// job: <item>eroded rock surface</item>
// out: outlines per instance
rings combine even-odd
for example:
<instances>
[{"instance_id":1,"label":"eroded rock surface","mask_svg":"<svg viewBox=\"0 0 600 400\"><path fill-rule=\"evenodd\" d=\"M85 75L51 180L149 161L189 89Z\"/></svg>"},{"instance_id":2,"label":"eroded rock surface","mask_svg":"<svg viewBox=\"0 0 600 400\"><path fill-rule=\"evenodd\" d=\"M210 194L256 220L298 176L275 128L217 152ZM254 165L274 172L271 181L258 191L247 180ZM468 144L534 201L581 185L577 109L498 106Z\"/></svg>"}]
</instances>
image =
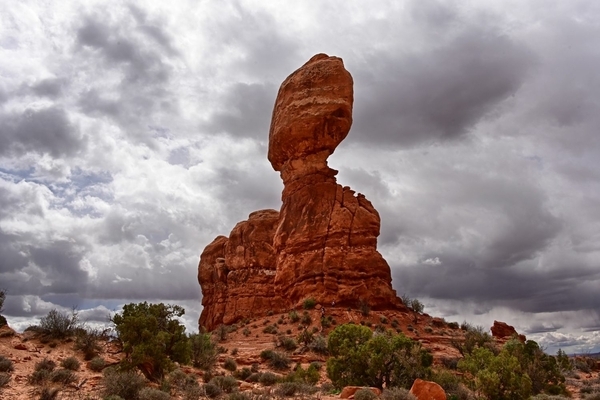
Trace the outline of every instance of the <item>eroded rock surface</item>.
<instances>
[{"instance_id":1,"label":"eroded rock surface","mask_svg":"<svg viewBox=\"0 0 600 400\"><path fill-rule=\"evenodd\" d=\"M203 250L200 260L198 277L203 293L202 303L204 308L200 318L200 325L211 329L223 323L229 324L243 318L262 315L268 310L278 311L284 306L274 291L275 263L276 259L272 244L280 213L275 210L260 210L250 214L249 219L238 223L231 232L229 237L219 236Z\"/></svg>"},{"instance_id":2,"label":"eroded rock surface","mask_svg":"<svg viewBox=\"0 0 600 400\"><path fill-rule=\"evenodd\" d=\"M416 379L413 384L409 392L414 395L418 400L446 400L446 395L444 389L438 384L434 382Z\"/></svg>"},{"instance_id":3,"label":"eroded rock surface","mask_svg":"<svg viewBox=\"0 0 600 400\"><path fill-rule=\"evenodd\" d=\"M199 323L210 330L220 323L230 323L240 318L299 306L304 299L311 297L326 305L352 306L365 301L373 309L391 309L399 307L401 303L391 285L390 267L376 249L380 228L380 216L364 196L338 184L335 177L338 172L328 167L327 159L347 135L352 124L353 80L340 58L317 54L281 84L275 104L269 136L268 158L275 170L279 172L284 184L281 210L277 217L274 210L269 215L269 223L260 224L265 228L250 238L240 233L253 219L238 224L229 237L219 237L203 251L199 268L199 280L202 287L204 309Z\"/></svg>"},{"instance_id":4,"label":"eroded rock surface","mask_svg":"<svg viewBox=\"0 0 600 400\"><path fill-rule=\"evenodd\" d=\"M508 339L514 337L518 337L520 341L525 342L526 340L526 336L518 333L513 326L507 324L507 323L499 321L494 321L493 325L491 328L492 336L498 339Z\"/></svg>"}]
</instances>

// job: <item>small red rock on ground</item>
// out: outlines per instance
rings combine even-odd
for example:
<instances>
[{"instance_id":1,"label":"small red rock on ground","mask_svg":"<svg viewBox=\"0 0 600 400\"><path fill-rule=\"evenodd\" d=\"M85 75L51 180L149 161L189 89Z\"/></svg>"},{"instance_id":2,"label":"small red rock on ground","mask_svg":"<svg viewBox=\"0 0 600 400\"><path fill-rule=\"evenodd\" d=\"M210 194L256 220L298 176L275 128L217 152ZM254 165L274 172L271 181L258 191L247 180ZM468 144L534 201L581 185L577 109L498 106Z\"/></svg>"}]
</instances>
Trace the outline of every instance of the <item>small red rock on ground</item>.
<instances>
[{"instance_id":1,"label":"small red rock on ground","mask_svg":"<svg viewBox=\"0 0 600 400\"><path fill-rule=\"evenodd\" d=\"M418 400L446 400L446 396L445 392L442 387L438 384L434 382L421 380L422 379L416 379L411 388L409 392L416 396Z\"/></svg>"},{"instance_id":2,"label":"small red rock on ground","mask_svg":"<svg viewBox=\"0 0 600 400\"><path fill-rule=\"evenodd\" d=\"M342 399L346 399L353 398L354 394L359 390L365 388L363 389L368 389L372 391L375 395L379 396L381 394L381 390L377 388L373 387L350 386L345 386L347 387L344 387L339 396Z\"/></svg>"}]
</instances>

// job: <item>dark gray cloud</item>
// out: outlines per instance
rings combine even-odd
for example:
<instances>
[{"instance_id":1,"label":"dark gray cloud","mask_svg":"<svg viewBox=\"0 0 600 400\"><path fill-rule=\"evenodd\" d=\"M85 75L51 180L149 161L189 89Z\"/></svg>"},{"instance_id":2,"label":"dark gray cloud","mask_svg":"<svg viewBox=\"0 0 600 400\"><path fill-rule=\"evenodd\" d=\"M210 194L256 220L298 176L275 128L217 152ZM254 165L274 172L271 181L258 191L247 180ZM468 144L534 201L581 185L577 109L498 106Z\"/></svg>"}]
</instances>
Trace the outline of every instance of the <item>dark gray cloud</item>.
<instances>
[{"instance_id":1,"label":"dark gray cloud","mask_svg":"<svg viewBox=\"0 0 600 400\"><path fill-rule=\"evenodd\" d=\"M202 125L209 131L216 134L227 133L234 136L249 137L265 140L268 136L271 115L273 108L277 91L277 87L273 84L252 84L238 83L233 85L226 93L223 100L219 103L225 108L216 112L212 115L207 123Z\"/></svg>"},{"instance_id":2,"label":"dark gray cloud","mask_svg":"<svg viewBox=\"0 0 600 400\"><path fill-rule=\"evenodd\" d=\"M81 134L77 125L71 122L67 114L63 108L52 106L47 108L37 109L27 109L22 113L0 114L0 155L21 155L28 152L34 152L42 154L47 153L54 157L60 157L71 156L86 147L86 138Z\"/></svg>"},{"instance_id":3,"label":"dark gray cloud","mask_svg":"<svg viewBox=\"0 0 600 400\"><path fill-rule=\"evenodd\" d=\"M180 53L174 47L172 38L167 34L159 22L154 23L150 21L146 12L142 9L131 4L127 6L138 23L139 25L139 30L152 39L158 44L168 53L171 55L177 55Z\"/></svg>"},{"instance_id":4,"label":"dark gray cloud","mask_svg":"<svg viewBox=\"0 0 600 400\"><path fill-rule=\"evenodd\" d=\"M22 252L19 245L19 235L11 234L4 232L0 227L0 276L7 274L11 274L19 270L27 265L28 259L27 255ZM8 279L2 278L3 286L8 284ZM0 189L0 197L2 193ZM0 203L0 205L4 205L4 203Z\"/></svg>"},{"instance_id":5,"label":"dark gray cloud","mask_svg":"<svg viewBox=\"0 0 600 400\"><path fill-rule=\"evenodd\" d=\"M116 21L105 11L99 11L84 18L76 33L78 51L75 56L82 69L103 79L113 81L110 85L97 84L93 83L79 93L79 104L83 112L92 117L108 117L118 124L129 135L150 145L154 135L150 126L161 124L156 123L164 113L177 114L178 103L168 86L174 72L170 62L179 57L179 53L172 48L170 40L162 25L145 25L144 18L138 9L130 7L126 10L134 15L133 24L126 13ZM139 124L142 119L146 124Z\"/></svg>"},{"instance_id":6,"label":"dark gray cloud","mask_svg":"<svg viewBox=\"0 0 600 400\"><path fill-rule=\"evenodd\" d=\"M64 86L66 85L65 79L55 78L48 78L35 83L30 87L33 93L39 96L47 97L53 99L58 97L62 95Z\"/></svg>"},{"instance_id":7,"label":"dark gray cloud","mask_svg":"<svg viewBox=\"0 0 600 400\"><path fill-rule=\"evenodd\" d=\"M468 26L461 33L450 39L436 43L426 52L407 53L390 49L372 53L367 62L355 75L355 95L354 122L355 139L376 146L389 146L408 147L462 138L495 107L508 97L516 93L525 80L534 60L530 49L498 31L478 26ZM447 36L455 36L446 31Z\"/></svg>"}]
</instances>

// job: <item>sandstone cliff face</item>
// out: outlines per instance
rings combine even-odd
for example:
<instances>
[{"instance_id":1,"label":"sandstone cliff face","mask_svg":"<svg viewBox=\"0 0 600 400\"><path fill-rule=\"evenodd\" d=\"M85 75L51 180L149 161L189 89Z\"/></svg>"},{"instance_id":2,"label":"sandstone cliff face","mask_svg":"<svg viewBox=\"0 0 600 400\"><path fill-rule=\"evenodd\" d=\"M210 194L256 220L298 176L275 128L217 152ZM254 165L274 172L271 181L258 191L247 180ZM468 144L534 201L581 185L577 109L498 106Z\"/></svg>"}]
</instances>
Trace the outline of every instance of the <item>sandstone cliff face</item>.
<instances>
[{"instance_id":1,"label":"sandstone cliff face","mask_svg":"<svg viewBox=\"0 0 600 400\"><path fill-rule=\"evenodd\" d=\"M243 318L262 315L268 310L279 311L283 304L274 291L275 264L276 258L272 246L273 238L279 217L279 212L275 210L260 210L250 214L249 219L238 223L228 237L220 236L205 248L201 256L198 271L198 279L202 288L203 296L202 303L204 308L199 321L200 325L210 329L222 324L229 324Z\"/></svg>"},{"instance_id":2,"label":"sandstone cliff face","mask_svg":"<svg viewBox=\"0 0 600 400\"><path fill-rule=\"evenodd\" d=\"M364 300L374 309L398 308L401 303L391 285L390 267L376 249L380 228L380 216L366 197L336 183L336 171L328 167L327 158L347 135L352 123L353 81L340 58L319 54L312 58L283 82L276 99L269 136L268 158L275 170L279 171L284 184L281 211L262 211L236 226L228 238L219 236L202 253L199 268L199 280L202 287L204 308L199 323L210 330L220 323L230 323L247 316L260 315L299 306L304 299L312 297L322 304L355 305Z\"/></svg>"}]
</instances>

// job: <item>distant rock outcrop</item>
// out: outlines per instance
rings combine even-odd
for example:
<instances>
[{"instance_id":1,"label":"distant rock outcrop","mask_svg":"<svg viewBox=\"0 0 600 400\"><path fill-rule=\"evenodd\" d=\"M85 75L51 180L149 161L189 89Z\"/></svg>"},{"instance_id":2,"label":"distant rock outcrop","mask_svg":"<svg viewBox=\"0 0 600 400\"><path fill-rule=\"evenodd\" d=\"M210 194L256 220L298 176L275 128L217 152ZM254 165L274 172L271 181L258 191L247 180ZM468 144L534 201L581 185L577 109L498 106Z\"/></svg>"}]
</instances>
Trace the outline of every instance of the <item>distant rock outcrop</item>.
<instances>
[{"instance_id":1,"label":"distant rock outcrop","mask_svg":"<svg viewBox=\"0 0 600 400\"><path fill-rule=\"evenodd\" d=\"M227 238L220 235L202 253L199 268L199 281L202 286L204 307L199 324L210 330L220 323L231 323L242 318L298 307L305 298L312 297L322 304L353 305L366 301L372 309L393 309L402 305L391 285L390 268L376 248L380 227L380 216L366 197L336 183L336 171L328 167L327 158L347 135L352 124L353 80L340 58L317 54L282 83L275 104L269 136L268 158L275 170L279 171L284 184L281 211L261 211L251 214L250 219L238 224Z\"/></svg>"},{"instance_id":2,"label":"distant rock outcrop","mask_svg":"<svg viewBox=\"0 0 600 400\"><path fill-rule=\"evenodd\" d=\"M492 336L498 339L508 339L514 337L518 337L520 341L525 342L526 340L526 336L518 333L513 326L507 324L507 323L499 321L495 321L491 328Z\"/></svg>"}]
</instances>

